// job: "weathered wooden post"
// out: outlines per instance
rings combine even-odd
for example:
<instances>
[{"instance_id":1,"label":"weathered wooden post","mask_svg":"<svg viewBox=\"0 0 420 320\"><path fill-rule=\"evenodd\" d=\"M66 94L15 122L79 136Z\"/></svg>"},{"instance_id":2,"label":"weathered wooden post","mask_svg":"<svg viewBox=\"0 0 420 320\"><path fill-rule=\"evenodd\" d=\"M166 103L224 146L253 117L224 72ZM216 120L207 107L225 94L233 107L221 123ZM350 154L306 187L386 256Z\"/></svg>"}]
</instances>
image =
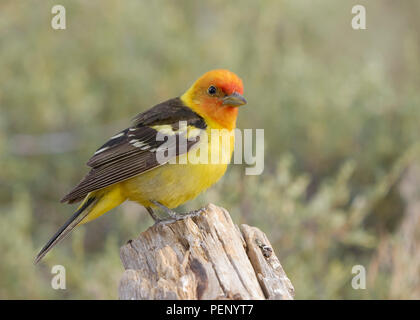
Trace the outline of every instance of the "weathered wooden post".
<instances>
[{"instance_id":1,"label":"weathered wooden post","mask_svg":"<svg viewBox=\"0 0 420 320\"><path fill-rule=\"evenodd\" d=\"M125 269L119 285L119 299L293 299L294 290L271 246L265 234L257 228L246 225L234 225L229 214L225 209L209 204L200 215L171 223L152 226L136 239L130 241L121 248L120 256Z\"/></svg>"}]
</instances>

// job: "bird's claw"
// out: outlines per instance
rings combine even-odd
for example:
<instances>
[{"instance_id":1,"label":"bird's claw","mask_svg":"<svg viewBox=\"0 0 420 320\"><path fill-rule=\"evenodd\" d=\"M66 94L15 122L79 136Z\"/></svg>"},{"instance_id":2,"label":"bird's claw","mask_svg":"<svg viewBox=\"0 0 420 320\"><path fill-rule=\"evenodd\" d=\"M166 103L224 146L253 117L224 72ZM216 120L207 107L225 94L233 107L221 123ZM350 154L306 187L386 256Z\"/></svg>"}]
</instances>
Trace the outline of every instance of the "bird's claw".
<instances>
[{"instance_id":1,"label":"bird's claw","mask_svg":"<svg viewBox=\"0 0 420 320\"><path fill-rule=\"evenodd\" d=\"M159 202L157 201L151 200L151 202L162 209L167 213L169 217L162 219L158 218L155 214L152 215L153 211L151 208L149 212L152 211L151 215L155 222L155 225L163 224L167 224L171 223L191 217L194 217L199 215L203 212L205 211L204 208L197 209L187 213L179 214L163 205Z\"/></svg>"},{"instance_id":2,"label":"bird's claw","mask_svg":"<svg viewBox=\"0 0 420 320\"><path fill-rule=\"evenodd\" d=\"M155 220L155 225L164 225L172 223L178 221L183 220L187 218L190 218L198 216L203 212L204 212L204 209L201 208L201 209L191 211L191 212L186 213L182 214L176 213L173 211L171 211L171 213L169 217L164 219L160 219L156 221Z\"/></svg>"}]
</instances>

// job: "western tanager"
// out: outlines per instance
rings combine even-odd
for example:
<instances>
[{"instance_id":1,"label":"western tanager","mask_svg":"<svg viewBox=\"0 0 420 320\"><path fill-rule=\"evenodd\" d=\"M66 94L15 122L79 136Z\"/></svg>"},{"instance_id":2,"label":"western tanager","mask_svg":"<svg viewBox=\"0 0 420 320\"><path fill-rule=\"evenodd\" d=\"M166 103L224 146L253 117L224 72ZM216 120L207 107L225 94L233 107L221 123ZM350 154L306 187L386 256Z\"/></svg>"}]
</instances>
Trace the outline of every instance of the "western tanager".
<instances>
[{"instance_id":1,"label":"western tanager","mask_svg":"<svg viewBox=\"0 0 420 320\"><path fill-rule=\"evenodd\" d=\"M98 217L127 200L134 201L144 206L156 222L160 221L153 210L157 208L163 209L175 220L181 216L170 210L194 198L221 178L227 169L227 163L202 163L194 164L184 161L192 151L204 146L209 155L222 152L227 153L230 159L234 145L234 135L229 135L229 143L211 143L211 129L222 129L229 134L235 129L238 107L245 104L242 81L238 76L227 70L214 70L206 73L195 82L182 96L165 101L136 116L131 126L115 135L99 148L86 164L92 168L79 184L60 201L71 203L83 201L77 210L47 243L36 257L34 263L39 262L49 250L65 237L76 227ZM177 138L193 136L197 139L188 139L187 146L184 151L176 149L176 164L159 162L156 155L159 148L164 142L157 138L159 133L176 136ZM181 131L181 122L187 124Z\"/></svg>"}]
</instances>

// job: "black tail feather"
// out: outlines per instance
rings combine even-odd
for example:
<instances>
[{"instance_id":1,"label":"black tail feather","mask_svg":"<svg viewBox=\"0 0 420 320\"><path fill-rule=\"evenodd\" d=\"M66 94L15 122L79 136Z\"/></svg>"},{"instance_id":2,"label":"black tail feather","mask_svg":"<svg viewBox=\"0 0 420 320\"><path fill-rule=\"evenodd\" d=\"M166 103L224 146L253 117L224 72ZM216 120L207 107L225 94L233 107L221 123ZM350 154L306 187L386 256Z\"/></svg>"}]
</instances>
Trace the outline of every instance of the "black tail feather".
<instances>
[{"instance_id":1,"label":"black tail feather","mask_svg":"<svg viewBox=\"0 0 420 320\"><path fill-rule=\"evenodd\" d=\"M55 245L66 237L83 219L90 211L85 212L86 210L95 200L97 198L93 197L87 200L66 222L52 237L40 251L36 257L35 256L34 264L37 264ZM81 213L86 212L83 214Z\"/></svg>"}]
</instances>

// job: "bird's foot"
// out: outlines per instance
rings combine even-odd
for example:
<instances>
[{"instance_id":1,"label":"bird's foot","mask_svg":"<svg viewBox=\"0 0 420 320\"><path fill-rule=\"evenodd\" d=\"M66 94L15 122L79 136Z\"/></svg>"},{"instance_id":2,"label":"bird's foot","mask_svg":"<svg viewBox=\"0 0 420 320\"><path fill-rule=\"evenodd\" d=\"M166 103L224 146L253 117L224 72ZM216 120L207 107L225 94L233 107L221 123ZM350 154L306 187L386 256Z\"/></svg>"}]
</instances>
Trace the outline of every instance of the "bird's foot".
<instances>
[{"instance_id":1,"label":"bird's foot","mask_svg":"<svg viewBox=\"0 0 420 320\"><path fill-rule=\"evenodd\" d=\"M195 210L194 210L190 212L184 213L176 213L169 218L174 220L176 220L175 221L184 219L199 216L203 211L204 213L204 209L203 208Z\"/></svg>"},{"instance_id":2,"label":"bird's foot","mask_svg":"<svg viewBox=\"0 0 420 320\"><path fill-rule=\"evenodd\" d=\"M202 208L186 213L177 213L158 202L153 200L150 201L158 207L164 210L168 215L168 217L164 219L160 219L155 216L157 215L153 215L157 218L156 219L152 216L155 222L155 226L157 224L166 224L171 223L188 218L197 216L204 212L204 208Z\"/></svg>"},{"instance_id":3,"label":"bird's foot","mask_svg":"<svg viewBox=\"0 0 420 320\"><path fill-rule=\"evenodd\" d=\"M197 209L187 213L185 213L186 216L191 217L199 216L200 215L204 212L205 212L205 208L199 208L201 209Z\"/></svg>"},{"instance_id":4,"label":"bird's foot","mask_svg":"<svg viewBox=\"0 0 420 320\"><path fill-rule=\"evenodd\" d=\"M155 224L155 225L161 223L159 222L164 221L158 217L154 212L152 208L148 207L146 207L147 210L153 220L154 220Z\"/></svg>"}]
</instances>

